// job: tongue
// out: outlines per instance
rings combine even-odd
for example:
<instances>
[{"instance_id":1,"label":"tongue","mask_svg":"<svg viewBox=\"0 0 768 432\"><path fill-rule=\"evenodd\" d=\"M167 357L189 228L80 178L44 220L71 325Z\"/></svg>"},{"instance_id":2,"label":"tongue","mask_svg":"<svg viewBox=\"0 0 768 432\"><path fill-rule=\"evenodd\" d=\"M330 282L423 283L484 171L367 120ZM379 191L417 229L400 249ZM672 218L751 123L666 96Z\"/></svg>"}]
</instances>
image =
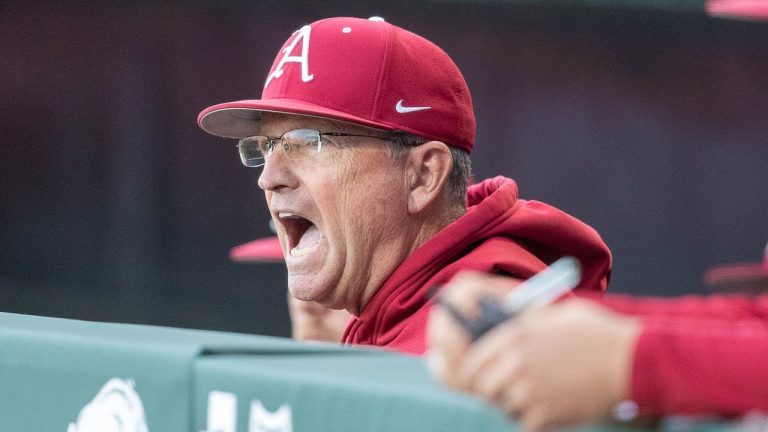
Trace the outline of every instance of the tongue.
<instances>
[{"instance_id":1,"label":"tongue","mask_svg":"<svg viewBox=\"0 0 768 432\"><path fill-rule=\"evenodd\" d=\"M320 234L318 229L314 225L310 225L309 227L302 236L296 248L301 249L308 248L314 246L319 242L320 238Z\"/></svg>"}]
</instances>

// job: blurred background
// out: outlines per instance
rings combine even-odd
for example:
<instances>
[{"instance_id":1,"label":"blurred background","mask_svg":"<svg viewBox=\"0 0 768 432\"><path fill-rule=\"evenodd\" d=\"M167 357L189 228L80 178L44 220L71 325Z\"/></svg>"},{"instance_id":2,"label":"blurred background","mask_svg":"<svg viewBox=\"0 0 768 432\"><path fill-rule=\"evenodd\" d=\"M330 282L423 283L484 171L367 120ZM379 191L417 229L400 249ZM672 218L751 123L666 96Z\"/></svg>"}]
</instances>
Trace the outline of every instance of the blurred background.
<instances>
[{"instance_id":1,"label":"blurred background","mask_svg":"<svg viewBox=\"0 0 768 432\"><path fill-rule=\"evenodd\" d=\"M701 0L489 1L205 1L168 0L151 2L84 1L64 7L60 2L3 2L0 6L0 227L0 311L83 319L175 326L287 336L289 331L285 297L285 271L281 264L235 264L227 258L231 247L270 234L266 206L256 183L259 172L241 166L233 142L207 135L196 126L197 113L213 103L257 97L280 45L301 25L329 16L377 16L427 37L445 49L461 68L473 93L479 138L472 157L476 179L506 175L517 180L522 198L546 201L584 220L599 231L615 255L611 291L651 295L703 293L702 274L709 265L760 260L768 233L768 23L709 17Z\"/></svg>"}]
</instances>

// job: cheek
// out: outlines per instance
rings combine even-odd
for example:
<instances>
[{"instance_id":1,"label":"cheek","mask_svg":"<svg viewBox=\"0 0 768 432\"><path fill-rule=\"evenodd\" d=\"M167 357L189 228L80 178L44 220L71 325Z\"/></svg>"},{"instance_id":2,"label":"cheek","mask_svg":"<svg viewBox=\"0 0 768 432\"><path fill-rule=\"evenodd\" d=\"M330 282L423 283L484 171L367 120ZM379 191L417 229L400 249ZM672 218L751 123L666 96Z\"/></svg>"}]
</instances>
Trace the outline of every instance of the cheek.
<instances>
[{"instance_id":1,"label":"cheek","mask_svg":"<svg viewBox=\"0 0 768 432\"><path fill-rule=\"evenodd\" d=\"M402 192L391 178L383 176L376 176L368 179L368 188L360 187L348 192L345 208L345 224L344 229L353 237L348 240L355 243L364 242L373 244L381 241L391 233L393 229L404 226L404 219L407 211L403 204L405 201Z\"/></svg>"},{"instance_id":2,"label":"cheek","mask_svg":"<svg viewBox=\"0 0 768 432\"><path fill-rule=\"evenodd\" d=\"M312 185L315 201L321 211L323 219L329 230L340 236L351 227L357 225L363 202L368 194L373 193L365 185L365 174L355 166L354 159L350 158L341 158L334 163L334 168L322 178L318 178Z\"/></svg>"},{"instance_id":3,"label":"cheek","mask_svg":"<svg viewBox=\"0 0 768 432\"><path fill-rule=\"evenodd\" d=\"M405 210L402 202L405 202L403 190L404 184L402 167L396 166L393 160L379 150L365 150L357 152L347 151L348 158L337 160L336 169L327 175L322 183L318 182L313 186L318 198L318 206L322 200L323 217L328 229L328 234L334 236L343 243L353 248L361 243L369 242L381 236L382 231L385 227L394 223L401 223Z\"/></svg>"}]
</instances>

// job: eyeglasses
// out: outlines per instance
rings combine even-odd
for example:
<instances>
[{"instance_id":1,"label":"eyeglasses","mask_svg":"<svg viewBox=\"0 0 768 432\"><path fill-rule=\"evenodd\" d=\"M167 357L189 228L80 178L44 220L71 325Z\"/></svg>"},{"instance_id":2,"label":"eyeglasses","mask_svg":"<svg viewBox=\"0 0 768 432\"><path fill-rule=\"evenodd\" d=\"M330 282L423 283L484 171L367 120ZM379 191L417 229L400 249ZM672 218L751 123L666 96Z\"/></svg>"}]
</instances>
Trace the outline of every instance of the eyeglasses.
<instances>
[{"instance_id":1,"label":"eyeglasses","mask_svg":"<svg viewBox=\"0 0 768 432\"><path fill-rule=\"evenodd\" d=\"M391 140L391 138L380 136L334 132L323 132L313 129L296 129L285 132L281 137L253 136L240 140L237 146L242 163L246 166L255 168L263 166L272 154L276 146L280 148L288 159L297 160L308 158L321 152L323 143L323 137L329 136L336 137L348 136L353 137L362 137L386 140Z\"/></svg>"}]
</instances>

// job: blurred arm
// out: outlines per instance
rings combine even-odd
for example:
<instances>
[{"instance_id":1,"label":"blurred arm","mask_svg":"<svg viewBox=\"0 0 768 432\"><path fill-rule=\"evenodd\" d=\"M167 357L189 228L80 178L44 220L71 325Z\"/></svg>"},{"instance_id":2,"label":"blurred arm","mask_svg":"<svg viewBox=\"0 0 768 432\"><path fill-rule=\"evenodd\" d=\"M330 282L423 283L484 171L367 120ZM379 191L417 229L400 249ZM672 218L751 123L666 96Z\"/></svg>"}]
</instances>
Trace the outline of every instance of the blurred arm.
<instances>
[{"instance_id":1,"label":"blurred arm","mask_svg":"<svg viewBox=\"0 0 768 432\"><path fill-rule=\"evenodd\" d=\"M768 320L754 318L733 320L681 317L670 315L643 318L643 329L638 340L633 362L631 396L639 405L642 411L659 415L678 413L700 413L743 414L752 409L768 410L768 369L765 365L765 360L768 356Z\"/></svg>"},{"instance_id":2,"label":"blurred arm","mask_svg":"<svg viewBox=\"0 0 768 432\"><path fill-rule=\"evenodd\" d=\"M684 317L696 319L721 319L726 320L753 319L768 320L768 294L755 297L742 295L685 296L674 298L650 297L637 297L619 294L609 294L600 300L602 304L616 311L624 314L640 316L672 316L680 318Z\"/></svg>"}]
</instances>

